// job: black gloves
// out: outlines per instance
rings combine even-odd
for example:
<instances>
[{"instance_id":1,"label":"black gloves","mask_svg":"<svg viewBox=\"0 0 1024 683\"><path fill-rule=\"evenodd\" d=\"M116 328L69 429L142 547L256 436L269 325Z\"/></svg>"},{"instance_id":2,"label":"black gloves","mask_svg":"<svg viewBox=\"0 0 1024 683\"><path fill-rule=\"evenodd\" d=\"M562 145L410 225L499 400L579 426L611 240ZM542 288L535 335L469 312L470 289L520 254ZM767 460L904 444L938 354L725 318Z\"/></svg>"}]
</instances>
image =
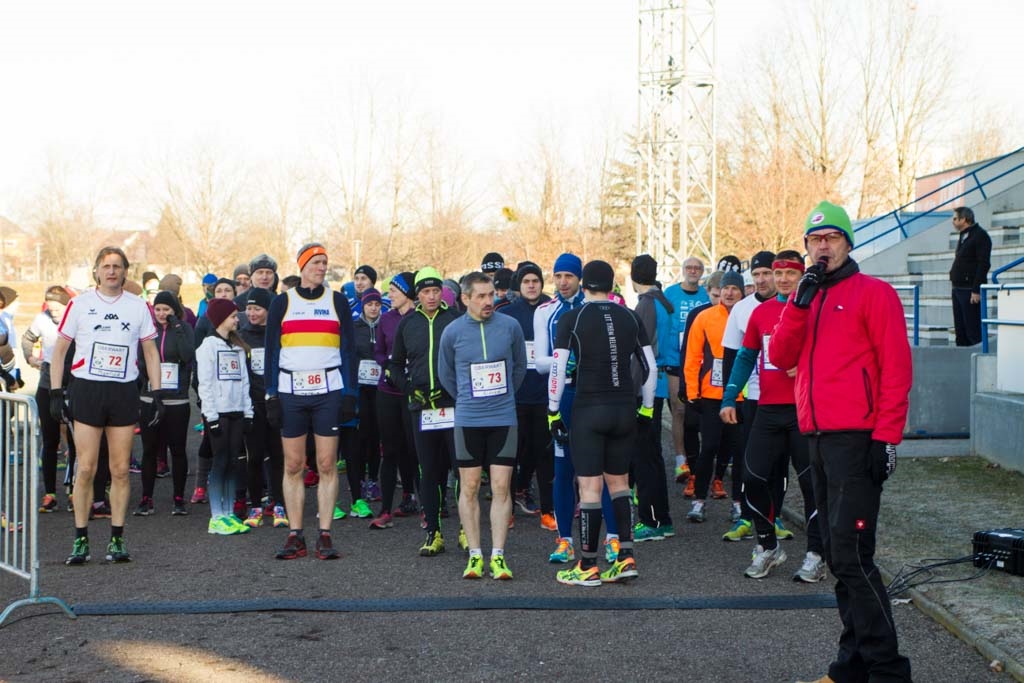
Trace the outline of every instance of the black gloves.
<instances>
[{"instance_id":1,"label":"black gloves","mask_svg":"<svg viewBox=\"0 0 1024 683\"><path fill-rule=\"evenodd\" d=\"M162 402L161 395L162 391L155 391L150 394L152 401L151 403L142 403L140 413L140 420L147 428L153 428L157 426L162 419L165 413L165 407Z\"/></svg>"},{"instance_id":2,"label":"black gloves","mask_svg":"<svg viewBox=\"0 0 1024 683\"><path fill-rule=\"evenodd\" d=\"M560 411L552 411L548 410L548 420L549 430L555 442L559 445L563 447L568 444L569 438L569 431L560 414Z\"/></svg>"},{"instance_id":3,"label":"black gloves","mask_svg":"<svg viewBox=\"0 0 1024 683\"><path fill-rule=\"evenodd\" d=\"M892 475L896 468L897 464L897 457L895 445L876 440L872 440L869 452L869 473L873 482L877 485L881 485L885 481Z\"/></svg>"},{"instance_id":4,"label":"black gloves","mask_svg":"<svg viewBox=\"0 0 1024 683\"><path fill-rule=\"evenodd\" d=\"M52 418L59 423L64 422L65 414L65 390L62 388L50 389L49 398L49 410Z\"/></svg>"},{"instance_id":5,"label":"black gloves","mask_svg":"<svg viewBox=\"0 0 1024 683\"><path fill-rule=\"evenodd\" d=\"M219 417L214 420L207 420L207 428L209 436L219 435L221 427Z\"/></svg>"},{"instance_id":6,"label":"black gloves","mask_svg":"<svg viewBox=\"0 0 1024 683\"><path fill-rule=\"evenodd\" d=\"M341 399L341 404L339 416L339 424L344 424L353 420L357 417L357 397L350 395L344 395Z\"/></svg>"},{"instance_id":7,"label":"black gloves","mask_svg":"<svg viewBox=\"0 0 1024 683\"><path fill-rule=\"evenodd\" d=\"M637 409L636 419L638 427L641 431L649 429L653 419L653 407L649 408L642 406Z\"/></svg>"},{"instance_id":8,"label":"black gloves","mask_svg":"<svg viewBox=\"0 0 1024 683\"><path fill-rule=\"evenodd\" d=\"M428 399L421 390L417 389L418 390L413 390L408 399L409 408L413 410L424 410L428 405Z\"/></svg>"},{"instance_id":9,"label":"black gloves","mask_svg":"<svg viewBox=\"0 0 1024 683\"><path fill-rule=\"evenodd\" d=\"M824 280L826 266L822 263L817 263L807 269L799 282L796 293L796 296L793 303L798 308L805 309L809 308L810 304Z\"/></svg>"},{"instance_id":10,"label":"black gloves","mask_svg":"<svg viewBox=\"0 0 1024 683\"><path fill-rule=\"evenodd\" d=\"M266 399L266 410L267 422L271 428L277 430L281 428L281 407L279 399L277 395L273 395Z\"/></svg>"}]
</instances>

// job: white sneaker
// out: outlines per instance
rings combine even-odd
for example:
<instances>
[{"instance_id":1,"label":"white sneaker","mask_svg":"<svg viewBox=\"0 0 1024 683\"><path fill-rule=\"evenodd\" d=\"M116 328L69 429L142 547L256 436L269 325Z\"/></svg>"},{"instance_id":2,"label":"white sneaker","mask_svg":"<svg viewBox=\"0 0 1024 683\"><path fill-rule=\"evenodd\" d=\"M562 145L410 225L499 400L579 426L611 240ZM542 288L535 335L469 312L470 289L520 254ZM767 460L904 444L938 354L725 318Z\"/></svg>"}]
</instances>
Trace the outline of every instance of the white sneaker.
<instances>
[{"instance_id":1,"label":"white sneaker","mask_svg":"<svg viewBox=\"0 0 1024 683\"><path fill-rule=\"evenodd\" d=\"M697 500L692 503L691 511L687 513L687 518L690 522L697 523L703 523L706 519L705 506L705 502Z\"/></svg>"},{"instance_id":2,"label":"white sneaker","mask_svg":"<svg viewBox=\"0 0 1024 683\"><path fill-rule=\"evenodd\" d=\"M752 564L744 572L746 577L758 579L767 577L772 569L782 564L786 559L786 555L781 546L777 545L773 550L765 550L762 545L757 545L753 553Z\"/></svg>"},{"instance_id":3,"label":"white sneaker","mask_svg":"<svg viewBox=\"0 0 1024 683\"><path fill-rule=\"evenodd\" d=\"M793 581L797 582L814 583L822 581L826 578L826 565L821 556L814 552L807 552L801 568L793 575Z\"/></svg>"}]
</instances>

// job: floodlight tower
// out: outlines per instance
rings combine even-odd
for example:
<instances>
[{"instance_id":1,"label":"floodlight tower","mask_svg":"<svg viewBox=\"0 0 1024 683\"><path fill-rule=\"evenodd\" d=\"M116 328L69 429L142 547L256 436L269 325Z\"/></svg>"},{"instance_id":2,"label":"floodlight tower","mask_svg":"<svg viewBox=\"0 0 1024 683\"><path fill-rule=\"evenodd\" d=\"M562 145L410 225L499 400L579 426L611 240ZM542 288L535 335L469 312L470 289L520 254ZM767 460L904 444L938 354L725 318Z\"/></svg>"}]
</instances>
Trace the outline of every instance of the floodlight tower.
<instances>
[{"instance_id":1,"label":"floodlight tower","mask_svg":"<svg viewBox=\"0 0 1024 683\"><path fill-rule=\"evenodd\" d=\"M712 265L716 256L716 236L715 0L639 0L638 132L636 141L639 160L637 183L637 253L649 252L658 262L660 277L665 283L677 281L682 275L681 261L693 255Z\"/></svg>"}]
</instances>

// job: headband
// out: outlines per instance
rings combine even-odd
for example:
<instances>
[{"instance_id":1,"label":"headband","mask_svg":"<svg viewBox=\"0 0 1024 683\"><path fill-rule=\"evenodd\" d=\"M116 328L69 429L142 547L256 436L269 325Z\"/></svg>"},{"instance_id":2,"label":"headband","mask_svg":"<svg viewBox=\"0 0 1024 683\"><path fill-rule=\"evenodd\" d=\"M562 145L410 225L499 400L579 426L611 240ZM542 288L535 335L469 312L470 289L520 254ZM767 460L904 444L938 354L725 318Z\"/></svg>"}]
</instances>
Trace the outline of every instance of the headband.
<instances>
[{"instance_id":1,"label":"headband","mask_svg":"<svg viewBox=\"0 0 1024 683\"><path fill-rule=\"evenodd\" d=\"M772 270L785 269L794 269L804 273L805 267L804 262L792 260L775 260L772 264Z\"/></svg>"},{"instance_id":2,"label":"headband","mask_svg":"<svg viewBox=\"0 0 1024 683\"><path fill-rule=\"evenodd\" d=\"M327 255L326 249L322 246L317 244L318 245L311 245L301 252L299 253L297 261L300 272L308 262L314 257L318 255Z\"/></svg>"}]
</instances>

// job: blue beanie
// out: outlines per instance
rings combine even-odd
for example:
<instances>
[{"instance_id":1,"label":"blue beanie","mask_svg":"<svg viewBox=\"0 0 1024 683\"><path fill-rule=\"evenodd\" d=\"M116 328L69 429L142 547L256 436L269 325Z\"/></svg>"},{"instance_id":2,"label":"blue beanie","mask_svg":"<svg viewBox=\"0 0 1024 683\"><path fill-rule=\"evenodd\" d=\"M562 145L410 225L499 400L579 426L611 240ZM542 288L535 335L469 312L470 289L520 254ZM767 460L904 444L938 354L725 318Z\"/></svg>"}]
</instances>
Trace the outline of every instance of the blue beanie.
<instances>
[{"instance_id":1,"label":"blue beanie","mask_svg":"<svg viewBox=\"0 0 1024 683\"><path fill-rule=\"evenodd\" d=\"M583 264L580 258L574 254L570 253L563 253L556 259L554 264L553 273L563 272L567 272L572 274L579 278L582 277Z\"/></svg>"}]
</instances>

